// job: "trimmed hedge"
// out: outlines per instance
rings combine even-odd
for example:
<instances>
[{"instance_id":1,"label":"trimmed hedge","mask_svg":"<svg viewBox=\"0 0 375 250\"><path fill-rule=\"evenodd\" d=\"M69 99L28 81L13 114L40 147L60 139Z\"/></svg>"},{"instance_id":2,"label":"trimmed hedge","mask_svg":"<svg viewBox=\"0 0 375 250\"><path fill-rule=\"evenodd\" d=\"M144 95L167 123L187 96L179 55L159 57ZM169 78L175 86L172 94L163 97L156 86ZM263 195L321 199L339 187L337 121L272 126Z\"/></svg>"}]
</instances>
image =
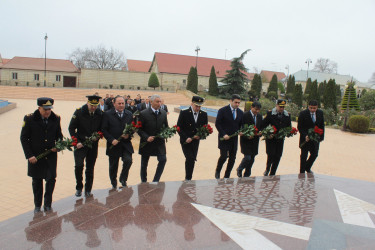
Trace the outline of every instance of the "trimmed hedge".
<instances>
[{"instance_id":1,"label":"trimmed hedge","mask_svg":"<svg viewBox=\"0 0 375 250\"><path fill-rule=\"evenodd\" d=\"M349 121L349 125L350 129L354 132L361 133L367 133L369 129L369 125L370 121L369 118L366 117L362 115L354 115L350 117Z\"/></svg>"}]
</instances>

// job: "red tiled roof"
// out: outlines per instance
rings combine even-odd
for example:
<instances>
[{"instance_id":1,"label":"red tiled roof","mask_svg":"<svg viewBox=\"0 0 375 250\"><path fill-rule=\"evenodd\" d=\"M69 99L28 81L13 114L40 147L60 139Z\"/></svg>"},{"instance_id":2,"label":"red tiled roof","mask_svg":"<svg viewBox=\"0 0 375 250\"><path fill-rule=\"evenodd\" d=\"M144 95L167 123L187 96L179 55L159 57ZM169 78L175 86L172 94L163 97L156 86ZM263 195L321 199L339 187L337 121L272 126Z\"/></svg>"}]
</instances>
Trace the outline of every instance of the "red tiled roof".
<instances>
[{"instance_id":1,"label":"red tiled roof","mask_svg":"<svg viewBox=\"0 0 375 250\"><path fill-rule=\"evenodd\" d=\"M136 60L128 59L127 62L128 71L144 72L148 72L151 66L152 62L150 61L146 61Z\"/></svg>"},{"instance_id":2,"label":"red tiled roof","mask_svg":"<svg viewBox=\"0 0 375 250\"><path fill-rule=\"evenodd\" d=\"M2 66L2 68L14 69L35 70L44 70L45 60L44 58L40 58L20 57L15 57ZM49 71L72 72L78 72L78 70L72 62L68 60L58 59L48 59L47 57L46 62L46 70Z\"/></svg>"},{"instance_id":3,"label":"red tiled roof","mask_svg":"<svg viewBox=\"0 0 375 250\"><path fill-rule=\"evenodd\" d=\"M12 59L9 59L1 58L0 67L10 61Z\"/></svg>"},{"instance_id":4,"label":"red tiled roof","mask_svg":"<svg viewBox=\"0 0 375 250\"><path fill-rule=\"evenodd\" d=\"M274 74L276 74L278 81L282 81L280 80L286 77L285 73L281 72L277 72L271 71L262 70L260 74L262 77L264 82L270 82Z\"/></svg>"},{"instance_id":5,"label":"red tiled roof","mask_svg":"<svg viewBox=\"0 0 375 250\"><path fill-rule=\"evenodd\" d=\"M156 62L158 67L158 71L161 73L184 74L188 74L190 70L191 66L195 67L197 58L196 56L191 56L181 55L162 53L156 52L152 63ZM227 70L231 70L230 69L231 60L215 59L212 58L198 57L197 67L199 76L205 76L209 77L213 65L215 68L217 78L223 78L225 75ZM246 73L250 80L252 79L254 74Z\"/></svg>"}]
</instances>

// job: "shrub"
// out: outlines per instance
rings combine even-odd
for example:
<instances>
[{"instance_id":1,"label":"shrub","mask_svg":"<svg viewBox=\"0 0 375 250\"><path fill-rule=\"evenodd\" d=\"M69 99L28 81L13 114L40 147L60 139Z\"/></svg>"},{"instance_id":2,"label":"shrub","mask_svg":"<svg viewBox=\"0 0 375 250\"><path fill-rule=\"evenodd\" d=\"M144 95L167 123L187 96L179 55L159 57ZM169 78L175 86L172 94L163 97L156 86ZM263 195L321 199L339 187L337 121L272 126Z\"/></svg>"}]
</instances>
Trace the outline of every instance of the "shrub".
<instances>
[{"instance_id":1,"label":"shrub","mask_svg":"<svg viewBox=\"0 0 375 250\"><path fill-rule=\"evenodd\" d=\"M120 88L123 89L124 89L125 86L124 85L120 85Z\"/></svg>"},{"instance_id":2,"label":"shrub","mask_svg":"<svg viewBox=\"0 0 375 250\"><path fill-rule=\"evenodd\" d=\"M273 91L271 91L267 93L267 98L271 99L275 98L273 99L276 99L278 98L278 96L277 92Z\"/></svg>"},{"instance_id":3,"label":"shrub","mask_svg":"<svg viewBox=\"0 0 375 250\"><path fill-rule=\"evenodd\" d=\"M295 119L299 116L299 112L300 113L302 109L299 108L298 105L297 105L293 103L289 103L287 104L285 109L289 112L290 112L292 120L295 121L297 120Z\"/></svg>"},{"instance_id":4,"label":"shrub","mask_svg":"<svg viewBox=\"0 0 375 250\"><path fill-rule=\"evenodd\" d=\"M338 122L338 116L337 116L335 111L331 108L326 108L328 109L321 109L323 110L324 118L326 125L330 125L337 124Z\"/></svg>"},{"instance_id":5,"label":"shrub","mask_svg":"<svg viewBox=\"0 0 375 250\"><path fill-rule=\"evenodd\" d=\"M252 102L250 101L246 101L245 104L244 110L245 112L250 110L251 108Z\"/></svg>"},{"instance_id":6,"label":"shrub","mask_svg":"<svg viewBox=\"0 0 375 250\"><path fill-rule=\"evenodd\" d=\"M112 89L113 87L112 83L111 85L110 83L109 88Z\"/></svg>"},{"instance_id":7,"label":"shrub","mask_svg":"<svg viewBox=\"0 0 375 250\"><path fill-rule=\"evenodd\" d=\"M349 125L350 129L354 132L360 133L364 133L368 132L369 128L369 118L366 117L362 115L354 115L350 117L349 121Z\"/></svg>"},{"instance_id":8,"label":"shrub","mask_svg":"<svg viewBox=\"0 0 375 250\"><path fill-rule=\"evenodd\" d=\"M261 114L264 115L266 114L268 110L272 110L275 106L275 103L272 101L268 99L263 98L258 101L260 102L262 106L261 110Z\"/></svg>"}]
</instances>

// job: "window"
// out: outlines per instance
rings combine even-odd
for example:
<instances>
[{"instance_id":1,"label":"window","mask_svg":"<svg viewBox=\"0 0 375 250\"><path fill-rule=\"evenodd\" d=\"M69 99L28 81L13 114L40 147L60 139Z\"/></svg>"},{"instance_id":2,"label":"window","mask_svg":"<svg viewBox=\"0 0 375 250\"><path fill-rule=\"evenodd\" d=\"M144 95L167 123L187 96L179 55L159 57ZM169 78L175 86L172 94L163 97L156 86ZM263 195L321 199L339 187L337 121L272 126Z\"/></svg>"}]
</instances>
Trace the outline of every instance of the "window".
<instances>
[{"instance_id":1,"label":"window","mask_svg":"<svg viewBox=\"0 0 375 250\"><path fill-rule=\"evenodd\" d=\"M12 75L12 79L17 80L18 78L18 73L13 72Z\"/></svg>"},{"instance_id":2,"label":"window","mask_svg":"<svg viewBox=\"0 0 375 250\"><path fill-rule=\"evenodd\" d=\"M34 79L35 81L39 81L39 74L34 74Z\"/></svg>"},{"instance_id":3,"label":"window","mask_svg":"<svg viewBox=\"0 0 375 250\"><path fill-rule=\"evenodd\" d=\"M61 75L56 75L56 81L61 81Z\"/></svg>"}]
</instances>

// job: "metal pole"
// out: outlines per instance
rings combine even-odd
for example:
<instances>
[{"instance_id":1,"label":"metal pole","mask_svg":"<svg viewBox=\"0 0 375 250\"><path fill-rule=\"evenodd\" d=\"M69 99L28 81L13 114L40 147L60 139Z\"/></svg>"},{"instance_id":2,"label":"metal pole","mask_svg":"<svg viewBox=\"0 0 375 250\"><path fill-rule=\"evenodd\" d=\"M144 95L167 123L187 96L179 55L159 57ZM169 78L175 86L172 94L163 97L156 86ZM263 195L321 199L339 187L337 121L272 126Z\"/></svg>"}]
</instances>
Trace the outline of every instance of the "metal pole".
<instances>
[{"instance_id":1,"label":"metal pole","mask_svg":"<svg viewBox=\"0 0 375 250\"><path fill-rule=\"evenodd\" d=\"M45 55L44 70L44 87L46 87L46 44L48 37L46 32L45 38L44 36L45 42Z\"/></svg>"}]
</instances>

